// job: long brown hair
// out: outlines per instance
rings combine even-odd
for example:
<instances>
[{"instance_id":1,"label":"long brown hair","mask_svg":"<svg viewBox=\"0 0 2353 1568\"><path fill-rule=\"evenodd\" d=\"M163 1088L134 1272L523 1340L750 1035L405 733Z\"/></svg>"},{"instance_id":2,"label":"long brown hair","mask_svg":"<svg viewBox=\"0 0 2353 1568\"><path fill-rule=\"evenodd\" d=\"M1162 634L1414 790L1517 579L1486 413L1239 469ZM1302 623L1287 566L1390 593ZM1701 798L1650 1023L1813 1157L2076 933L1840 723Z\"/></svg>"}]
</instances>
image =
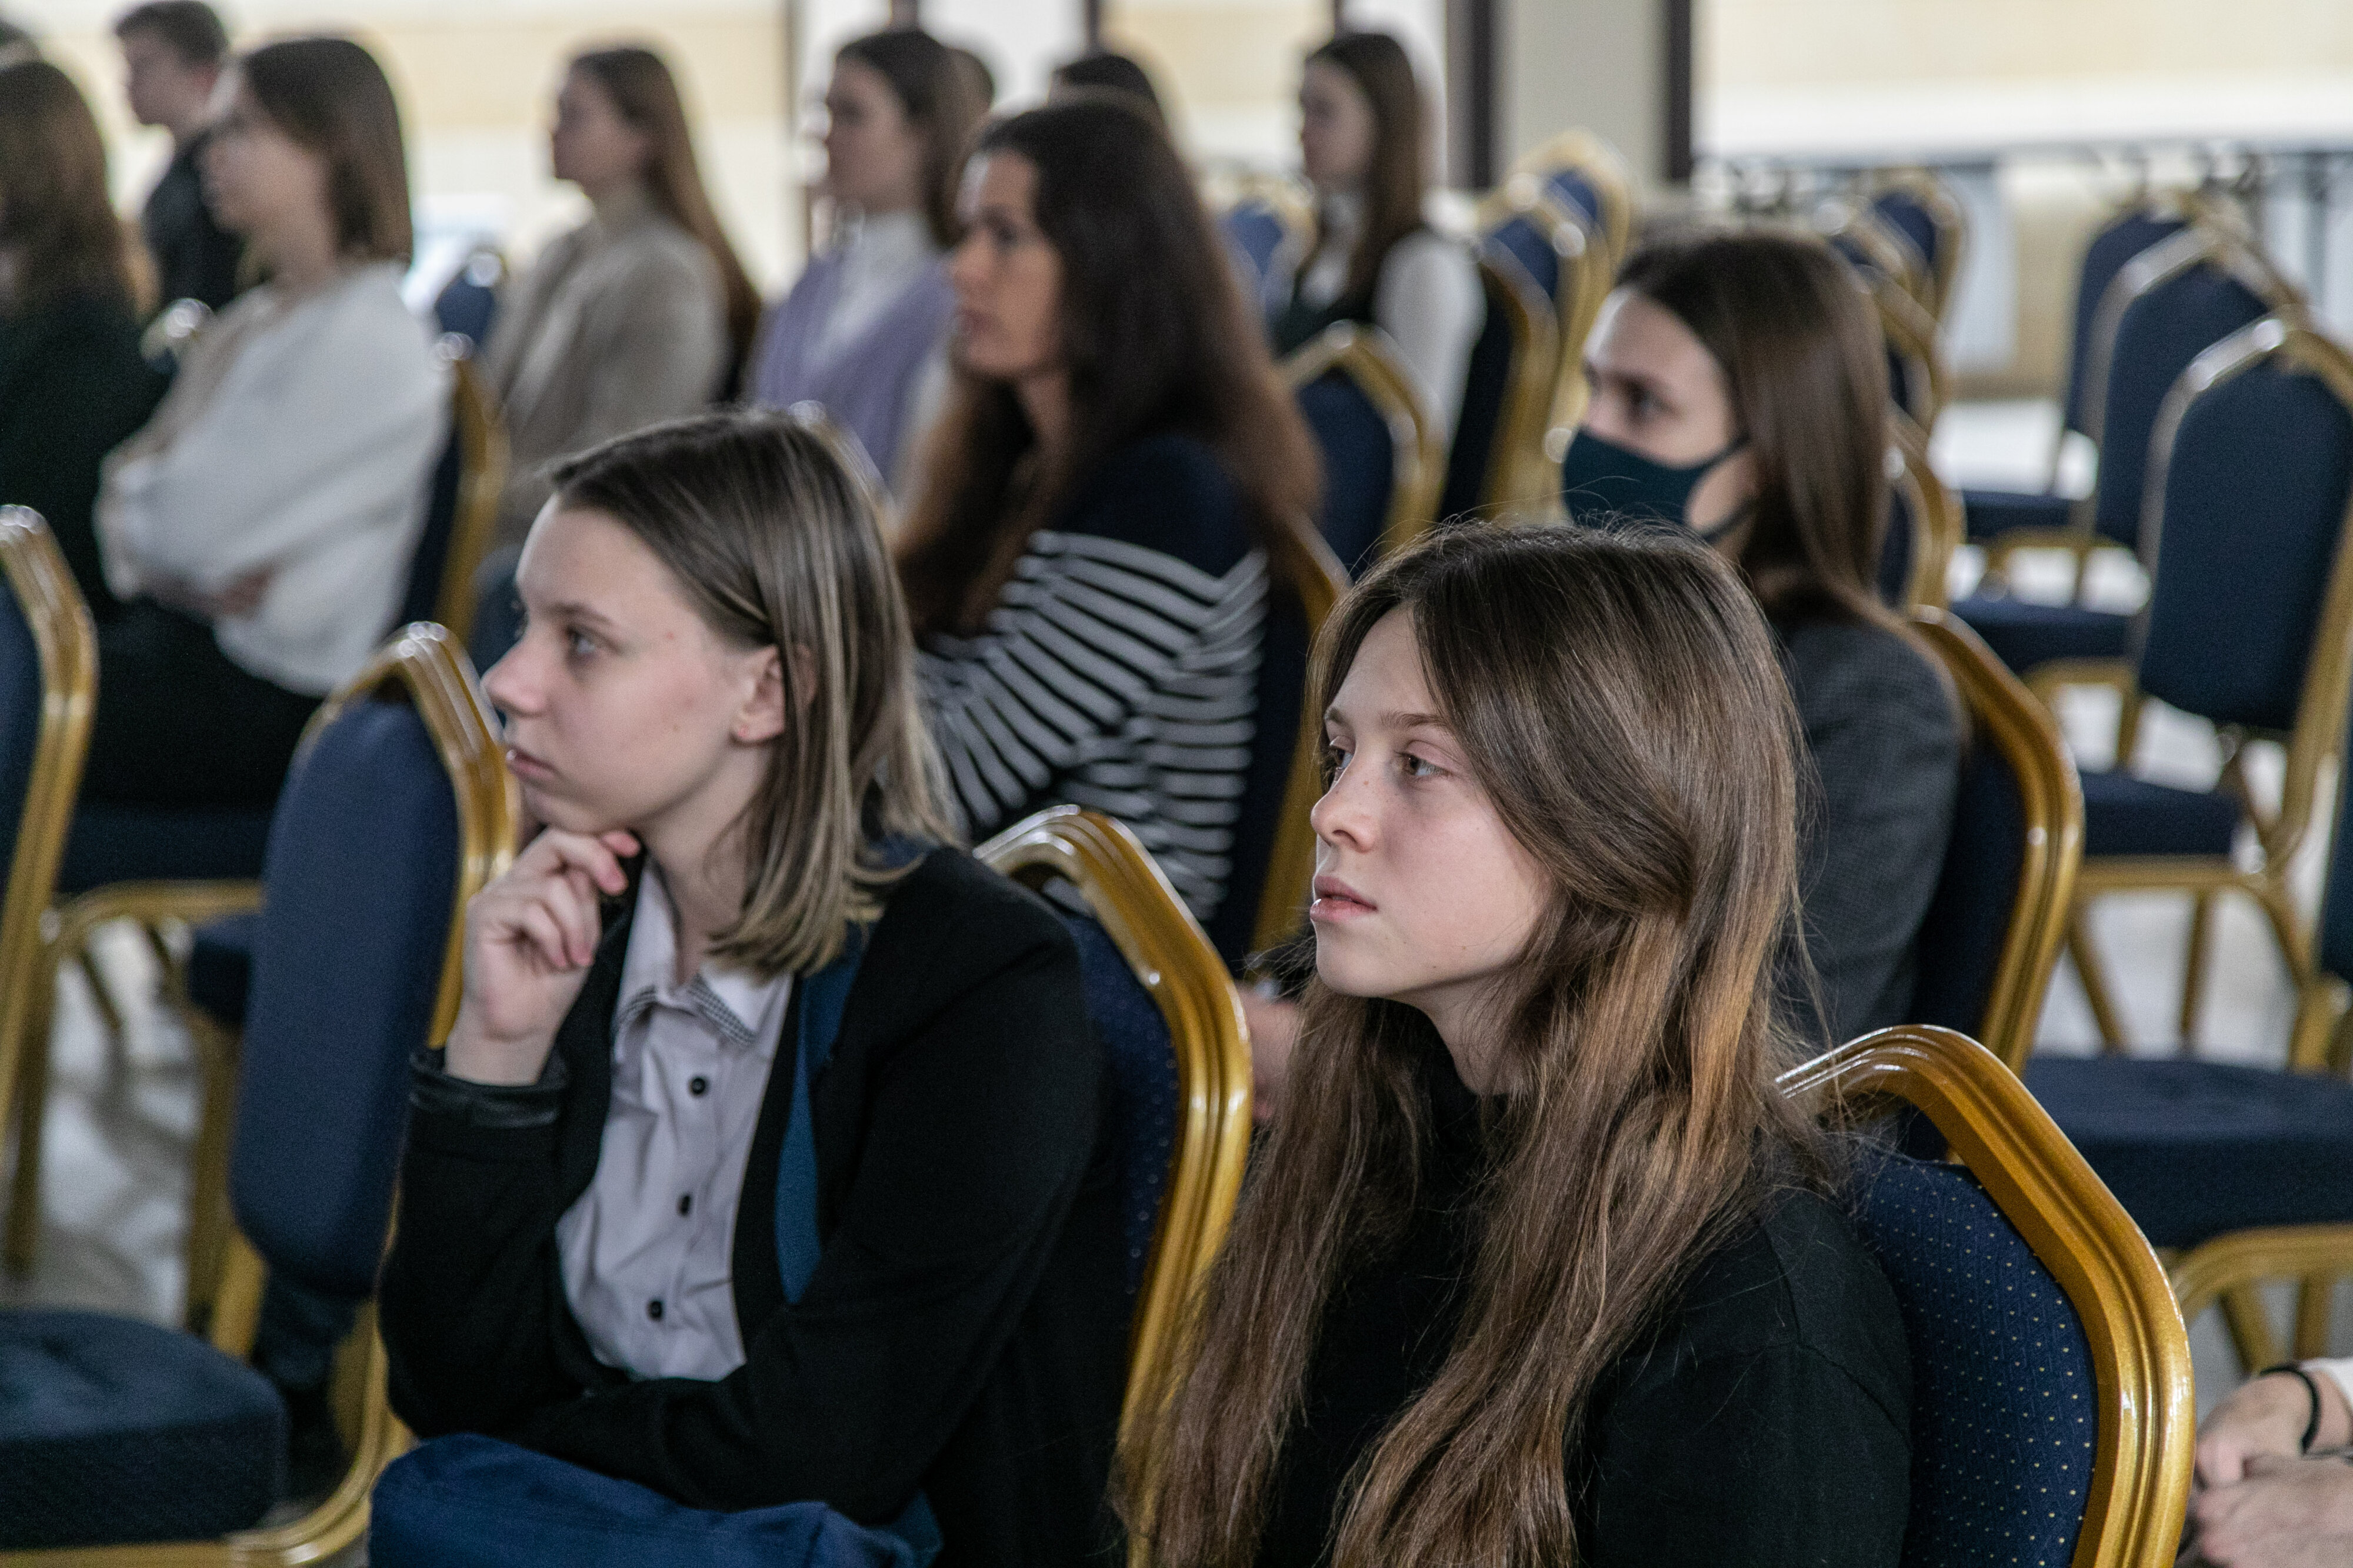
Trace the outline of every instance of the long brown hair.
<instances>
[{"instance_id":1,"label":"long brown hair","mask_svg":"<svg viewBox=\"0 0 2353 1568\"><path fill-rule=\"evenodd\" d=\"M882 539L871 489L823 431L794 415L735 410L659 424L564 460L551 475L557 504L607 514L649 546L715 634L742 648L777 647L789 691L806 682L807 700L795 703L743 829L749 869L743 910L713 940L712 953L764 975L816 971L839 953L848 926L874 920L907 861L890 853L889 841L954 841L940 799L938 771L916 700L913 649L902 597Z\"/></svg>"},{"instance_id":2,"label":"long brown hair","mask_svg":"<svg viewBox=\"0 0 2353 1568\"><path fill-rule=\"evenodd\" d=\"M1390 559L1345 598L1319 639L1316 701L1328 706L1371 627L1393 610L1409 610L1427 679L1487 798L1551 885L1552 903L1495 1007L1499 1080L1520 1086L1489 1120L1476 1247L1461 1321L1444 1364L1353 1470L1336 1521L1335 1568L1531 1568L1577 1560L1563 1446L1573 1463L1595 1380L1653 1323L1692 1267L1779 1181L1823 1177L1820 1135L1775 1091L1774 1073L1791 1051L1775 1020L1771 963L1795 900L1797 724L1767 626L1733 568L1687 535L1470 524ZM1325 1307L1348 1270L1412 1213L1430 1116L1423 1065L1444 1047L1425 1015L1399 1002L1345 997L1309 983L1290 1094L1314 1113L1281 1118L1188 1327L1173 1400L1124 1465L1126 1520L1162 1568L1208 1568L1252 1561L1281 1447L1301 1415L1303 1384Z\"/></svg>"},{"instance_id":3,"label":"long brown hair","mask_svg":"<svg viewBox=\"0 0 2353 1568\"><path fill-rule=\"evenodd\" d=\"M902 569L920 632L973 626L986 613L1018 560L1019 548L1118 447L1155 431L1185 431L1210 446L1236 482L1261 533L1282 519L1314 513L1322 485L1314 441L1280 381L1184 163L1160 128L1124 102L1106 94L1032 110L990 126L973 155L1017 154L1036 168L1036 223L1060 259L1059 341L1069 384L1070 436L1056 469L1016 479L1036 449L1036 436L1009 384L965 375L930 444L902 547Z\"/></svg>"},{"instance_id":4,"label":"long brown hair","mask_svg":"<svg viewBox=\"0 0 2353 1568\"><path fill-rule=\"evenodd\" d=\"M1372 300L1382 264L1395 243L1421 226L1429 180L1424 105L1408 54L1395 37L1382 31L1352 31L1340 34L1307 55L1305 64L1325 63L1342 71L1364 92L1372 110L1376 139L1364 188L1364 226L1352 258L1342 299L1363 308ZM1309 254L1322 245L1320 228Z\"/></svg>"},{"instance_id":5,"label":"long brown hair","mask_svg":"<svg viewBox=\"0 0 2353 1568\"><path fill-rule=\"evenodd\" d=\"M722 285L733 364L741 363L752 342L760 312L760 300L715 212L703 182L680 89L667 62L652 49L623 45L575 55L568 68L590 79L606 93L623 120L648 141L649 157L643 183L655 207L700 243L716 267Z\"/></svg>"},{"instance_id":6,"label":"long brown hair","mask_svg":"<svg viewBox=\"0 0 2353 1568\"><path fill-rule=\"evenodd\" d=\"M923 142L923 212L934 242L944 248L954 245L960 233L956 205L966 150L987 109L971 68L956 52L919 28L892 28L853 39L837 51L836 61L851 60L882 76Z\"/></svg>"},{"instance_id":7,"label":"long brown hair","mask_svg":"<svg viewBox=\"0 0 2353 1568\"><path fill-rule=\"evenodd\" d=\"M1848 268L1818 237L1792 231L1757 229L1689 233L1648 243L1625 262L1618 282L1676 316L1707 349L1725 375L1736 429L1746 437L1758 487L1753 519L1738 559L1759 601L1774 621L1824 619L1901 625L1879 602L1874 584L1888 522L1888 384L1883 342L1875 318Z\"/></svg>"},{"instance_id":8,"label":"long brown hair","mask_svg":"<svg viewBox=\"0 0 2353 1568\"><path fill-rule=\"evenodd\" d=\"M13 252L16 261L13 288L0 297L0 314L16 314L79 292L132 304L134 282L124 228L111 206L105 145L90 109L70 79L53 64L35 58L0 68L0 251Z\"/></svg>"},{"instance_id":9,"label":"long brown hair","mask_svg":"<svg viewBox=\"0 0 2353 1568\"><path fill-rule=\"evenodd\" d=\"M277 41L256 47L240 58L237 67L243 85L270 121L290 140L322 158L327 167L327 197L342 255L348 259L409 261L413 247L409 184L400 115L395 94L378 62L366 48L347 37L314 37Z\"/></svg>"}]
</instances>

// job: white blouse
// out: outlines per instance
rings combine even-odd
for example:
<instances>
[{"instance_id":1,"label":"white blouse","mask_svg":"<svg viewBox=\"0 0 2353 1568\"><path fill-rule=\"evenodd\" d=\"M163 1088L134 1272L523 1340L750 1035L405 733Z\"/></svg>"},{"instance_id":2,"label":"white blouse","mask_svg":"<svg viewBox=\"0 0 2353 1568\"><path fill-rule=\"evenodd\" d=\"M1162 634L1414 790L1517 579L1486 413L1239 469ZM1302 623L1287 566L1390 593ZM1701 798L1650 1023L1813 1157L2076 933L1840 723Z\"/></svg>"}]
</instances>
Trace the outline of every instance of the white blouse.
<instances>
[{"instance_id":1,"label":"white blouse","mask_svg":"<svg viewBox=\"0 0 2353 1568\"><path fill-rule=\"evenodd\" d=\"M1464 245L1425 227L1397 240L1383 262L1373 297L1373 321L1395 342L1433 418L1441 444L1450 446L1458 416L1471 352L1485 321L1484 297L1475 264ZM1363 226L1362 198L1354 192L1327 195L1322 202L1323 244L1297 277L1297 294L1308 304L1321 309L1338 300L1346 286L1350 260Z\"/></svg>"},{"instance_id":2,"label":"white blouse","mask_svg":"<svg viewBox=\"0 0 2353 1568\"><path fill-rule=\"evenodd\" d=\"M109 457L96 514L110 586L124 599L141 595L151 582L174 581L216 594L266 567L269 583L252 614L219 619L213 628L222 653L248 672L292 691L322 696L356 672L392 628L424 522L428 479L446 434L448 373L433 353L434 334L402 301L400 266L385 261L358 267L315 292L290 299L271 284L250 289L213 321L185 354L180 373L151 423Z\"/></svg>"}]
</instances>

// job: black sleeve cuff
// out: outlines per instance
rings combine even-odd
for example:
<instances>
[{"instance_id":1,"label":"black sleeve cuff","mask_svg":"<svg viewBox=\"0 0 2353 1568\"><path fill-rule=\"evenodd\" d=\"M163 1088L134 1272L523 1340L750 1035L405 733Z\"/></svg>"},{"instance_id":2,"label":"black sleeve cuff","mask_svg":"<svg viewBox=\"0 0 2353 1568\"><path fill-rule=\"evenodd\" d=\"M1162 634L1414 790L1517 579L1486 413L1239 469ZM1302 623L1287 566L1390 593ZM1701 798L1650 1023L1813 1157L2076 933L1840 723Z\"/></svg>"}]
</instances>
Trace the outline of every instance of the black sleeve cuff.
<instances>
[{"instance_id":1,"label":"black sleeve cuff","mask_svg":"<svg viewBox=\"0 0 2353 1568\"><path fill-rule=\"evenodd\" d=\"M447 1073L443 1051L421 1047L412 1058L411 1109L415 1112L470 1127L496 1131L514 1131L554 1126L569 1080L562 1057L551 1053L538 1082L528 1085L492 1085L455 1078Z\"/></svg>"}]
</instances>

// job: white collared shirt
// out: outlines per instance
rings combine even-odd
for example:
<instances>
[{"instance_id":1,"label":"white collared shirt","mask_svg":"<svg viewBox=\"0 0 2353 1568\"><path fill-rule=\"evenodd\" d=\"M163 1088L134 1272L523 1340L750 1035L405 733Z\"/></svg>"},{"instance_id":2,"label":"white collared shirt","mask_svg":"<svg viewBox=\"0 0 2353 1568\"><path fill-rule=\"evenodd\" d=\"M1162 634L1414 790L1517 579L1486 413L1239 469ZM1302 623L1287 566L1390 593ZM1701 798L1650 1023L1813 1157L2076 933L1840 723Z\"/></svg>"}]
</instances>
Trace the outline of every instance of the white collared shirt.
<instances>
[{"instance_id":1,"label":"white collared shirt","mask_svg":"<svg viewBox=\"0 0 2353 1568\"><path fill-rule=\"evenodd\" d=\"M597 1165L590 1186L559 1221L556 1233L566 1298L599 1360L639 1377L721 1378L744 1363L744 1351L732 1290L732 1247L744 1170L786 1009L791 976L763 982L741 971L707 964L683 984L676 983L675 915L658 870L649 865L640 880L613 1024L613 1084Z\"/></svg>"}]
</instances>

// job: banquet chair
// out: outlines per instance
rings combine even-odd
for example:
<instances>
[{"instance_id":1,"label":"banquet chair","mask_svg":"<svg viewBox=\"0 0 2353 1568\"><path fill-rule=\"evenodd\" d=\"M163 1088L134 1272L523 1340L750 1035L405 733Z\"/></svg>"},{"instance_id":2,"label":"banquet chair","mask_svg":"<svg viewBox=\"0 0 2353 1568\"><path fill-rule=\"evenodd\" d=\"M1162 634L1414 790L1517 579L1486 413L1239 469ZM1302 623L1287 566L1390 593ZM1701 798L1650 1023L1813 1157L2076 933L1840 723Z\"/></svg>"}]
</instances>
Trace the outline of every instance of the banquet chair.
<instances>
[{"instance_id":1,"label":"banquet chair","mask_svg":"<svg viewBox=\"0 0 2353 1568\"><path fill-rule=\"evenodd\" d=\"M7 1568L180 1568L316 1563L360 1539L374 1477L408 1441L386 1403L385 1355L367 1308L343 1349L338 1388L353 1457L333 1492L296 1521L263 1526L281 1486L287 1413L274 1386L248 1363L264 1285L278 1279L332 1298L369 1298L387 1236L414 1053L445 1036L459 1002L463 905L510 859L517 810L513 788L471 669L440 627L407 627L325 704L307 734L272 822L264 914L241 1059L233 1066L234 1095L207 1095L197 1150L226 1149L226 1202L233 1215L208 1339L91 1311L18 1309L0 1319L0 1564ZM210 1202L201 1167L194 1205Z\"/></svg>"},{"instance_id":2,"label":"banquet chair","mask_svg":"<svg viewBox=\"0 0 2353 1568\"><path fill-rule=\"evenodd\" d=\"M1301 258L1314 220L1309 196L1293 181L1259 176L1243 179L1219 216L1219 229L1249 299L1261 319L1281 306L1271 294L1282 263Z\"/></svg>"},{"instance_id":3,"label":"banquet chair","mask_svg":"<svg viewBox=\"0 0 2353 1568\"><path fill-rule=\"evenodd\" d=\"M1904 1568L1999 1563L2079 1568L2164 1568L2174 1562L2191 1477L2196 1414L2188 1340L2162 1268L2131 1219L2013 1074L1986 1048L1950 1029L1908 1026L1870 1034L1782 1076L1784 1090L1809 1102L1831 1100L1848 1119L1884 1107L1925 1116L1952 1152L1943 1163L1866 1151L1857 1155L1852 1210L1859 1237L1878 1259L1898 1303L1911 1352L1913 1463Z\"/></svg>"},{"instance_id":4,"label":"banquet chair","mask_svg":"<svg viewBox=\"0 0 2353 1568\"><path fill-rule=\"evenodd\" d=\"M1485 301L1484 321L1466 365L1464 387L1437 508L1440 520L1470 514L1494 515L1519 507L1542 506L1548 500L1545 438L1550 416L1559 347L1557 317L1550 299L1508 250L1483 240L1476 258Z\"/></svg>"},{"instance_id":5,"label":"banquet chair","mask_svg":"<svg viewBox=\"0 0 2353 1568\"><path fill-rule=\"evenodd\" d=\"M1284 360L1280 368L1323 455L1324 491L1321 532L1340 563L1352 576L1419 537L1433 524L1443 472L1443 442L1393 342L1377 327L1339 321Z\"/></svg>"},{"instance_id":6,"label":"banquet chair","mask_svg":"<svg viewBox=\"0 0 2353 1568\"><path fill-rule=\"evenodd\" d=\"M1550 302L1556 333L1551 384L1546 392L1546 442L1556 439L1549 433L1573 428L1582 409L1585 388L1582 374L1583 345L1614 282L1615 267L1606 237L1533 179L1518 179L1498 188L1482 203L1476 218L1481 253L1508 255Z\"/></svg>"},{"instance_id":7,"label":"banquet chair","mask_svg":"<svg viewBox=\"0 0 2353 1568\"><path fill-rule=\"evenodd\" d=\"M1078 946L1087 1008L1112 1061L1133 1315L1129 1373L1122 1417L1123 1435L1153 1415L1166 1395L1181 1316L1221 1243L1239 1194L1250 1133L1251 1068L1240 998L1223 963L1155 863L1127 829L1107 816L1067 805L1051 808L1014 826L975 851L990 867L1036 889L1064 883L1084 912L1065 898L1053 900Z\"/></svg>"},{"instance_id":8,"label":"banquet chair","mask_svg":"<svg viewBox=\"0 0 2353 1568\"><path fill-rule=\"evenodd\" d=\"M1865 207L1887 232L1908 248L1914 259L1913 269L1921 285L1920 301L1934 320L1943 322L1950 308L1953 289L1966 247L1968 225L1964 210L1950 190L1929 171L1919 167L1876 170L1862 182L1859 195Z\"/></svg>"},{"instance_id":9,"label":"banquet chair","mask_svg":"<svg viewBox=\"0 0 2353 1568\"><path fill-rule=\"evenodd\" d=\"M1942 608L1947 603L1951 563L1960 541L1959 499L1933 469L1926 433L1900 409L1890 409L1890 447L1893 491L1888 534L1883 549L1878 585L1883 601L1900 613L1919 607Z\"/></svg>"},{"instance_id":10,"label":"banquet chair","mask_svg":"<svg viewBox=\"0 0 2353 1568\"><path fill-rule=\"evenodd\" d=\"M1504 183L1505 189L1519 188L1509 199L1519 204L1531 186L1573 216L1600 243L1608 274L1613 275L1630 247L1636 213L1630 178L1624 157L1606 141L1588 130L1574 127L1553 137L1516 159Z\"/></svg>"}]
</instances>

